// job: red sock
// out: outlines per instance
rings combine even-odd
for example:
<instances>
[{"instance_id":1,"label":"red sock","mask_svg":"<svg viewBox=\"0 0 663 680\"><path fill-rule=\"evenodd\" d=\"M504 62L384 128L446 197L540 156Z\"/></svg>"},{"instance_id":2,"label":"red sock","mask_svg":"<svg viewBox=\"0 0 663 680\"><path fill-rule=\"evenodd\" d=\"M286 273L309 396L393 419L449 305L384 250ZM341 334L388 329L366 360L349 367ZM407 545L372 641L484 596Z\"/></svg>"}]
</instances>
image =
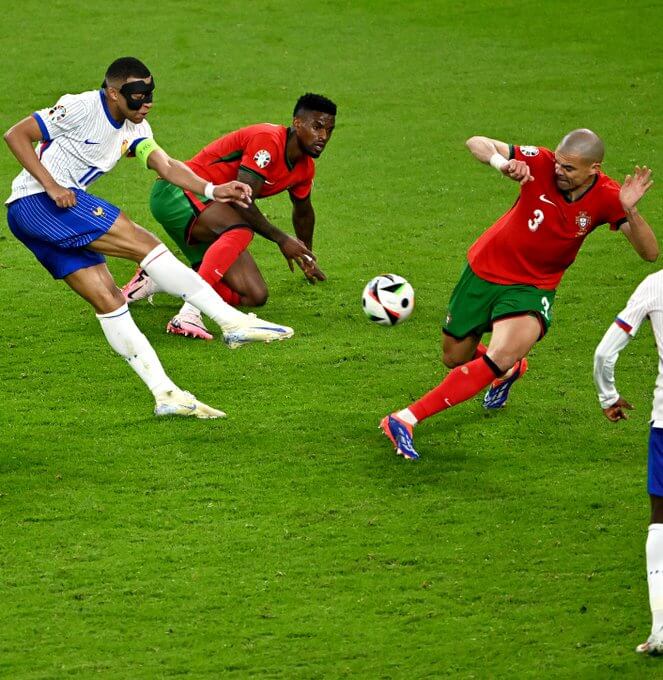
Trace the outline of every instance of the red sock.
<instances>
[{"instance_id":1,"label":"red sock","mask_svg":"<svg viewBox=\"0 0 663 680\"><path fill-rule=\"evenodd\" d=\"M492 362L486 357L479 357L453 369L439 385L408 407L415 417L420 421L452 406L456 405L470 398L487 386L497 377L496 370L491 366Z\"/></svg>"},{"instance_id":2,"label":"red sock","mask_svg":"<svg viewBox=\"0 0 663 680\"><path fill-rule=\"evenodd\" d=\"M487 348L483 343L479 343L476 348L473 357L474 360L483 356L487 353Z\"/></svg>"},{"instance_id":3,"label":"red sock","mask_svg":"<svg viewBox=\"0 0 663 680\"><path fill-rule=\"evenodd\" d=\"M228 304L236 307L240 305L241 301L241 297L239 293L230 288L223 280L219 280L212 286L219 296Z\"/></svg>"},{"instance_id":4,"label":"red sock","mask_svg":"<svg viewBox=\"0 0 663 680\"><path fill-rule=\"evenodd\" d=\"M206 252L200 265L198 272L202 278L213 286L218 282L243 251L247 248L253 237L253 231L247 227L239 227L222 233L216 241L212 243Z\"/></svg>"}]
</instances>

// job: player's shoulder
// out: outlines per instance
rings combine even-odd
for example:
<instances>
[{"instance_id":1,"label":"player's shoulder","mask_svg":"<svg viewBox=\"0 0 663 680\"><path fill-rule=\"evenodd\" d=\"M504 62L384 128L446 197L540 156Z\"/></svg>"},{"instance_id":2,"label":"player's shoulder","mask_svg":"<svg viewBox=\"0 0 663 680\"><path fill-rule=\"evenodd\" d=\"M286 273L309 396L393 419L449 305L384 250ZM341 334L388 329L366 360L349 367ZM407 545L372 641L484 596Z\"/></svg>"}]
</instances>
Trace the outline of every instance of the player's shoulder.
<instances>
[{"instance_id":1,"label":"player's shoulder","mask_svg":"<svg viewBox=\"0 0 663 680\"><path fill-rule=\"evenodd\" d=\"M598 186L602 189L609 192L619 192L621 188L621 184L617 181L609 176L601 172L598 179Z\"/></svg>"},{"instance_id":2,"label":"player's shoulder","mask_svg":"<svg viewBox=\"0 0 663 680\"><path fill-rule=\"evenodd\" d=\"M284 126L270 123L258 123L240 129L240 132L246 137L259 137L267 139L282 140L286 135L288 130Z\"/></svg>"},{"instance_id":3,"label":"player's shoulder","mask_svg":"<svg viewBox=\"0 0 663 680\"><path fill-rule=\"evenodd\" d=\"M549 160L554 160L554 153L549 149L545 147L532 145L512 145L510 147L512 157L524 159L524 160L537 158Z\"/></svg>"}]
</instances>

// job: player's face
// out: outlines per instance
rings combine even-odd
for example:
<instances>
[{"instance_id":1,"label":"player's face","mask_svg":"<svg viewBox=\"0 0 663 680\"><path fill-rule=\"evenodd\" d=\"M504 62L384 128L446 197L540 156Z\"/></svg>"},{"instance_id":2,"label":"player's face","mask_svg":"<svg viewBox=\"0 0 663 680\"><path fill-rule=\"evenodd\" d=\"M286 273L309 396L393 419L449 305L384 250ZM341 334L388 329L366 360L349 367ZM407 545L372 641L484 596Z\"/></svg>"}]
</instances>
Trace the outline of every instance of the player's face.
<instances>
[{"instance_id":1,"label":"player's face","mask_svg":"<svg viewBox=\"0 0 663 680\"><path fill-rule=\"evenodd\" d=\"M303 111L300 115L295 117L293 121L293 126L296 132L299 146L304 153L314 158L318 158L322 153L332 134L335 126L335 116L326 113L311 111Z\"/></svg>"},{"instance_id":2,"label":"player's face","mask_svg":"<svg viewBox=\"0 0 663 680\"><path fill-rule=\"evenodd\" d=\"M152 107L152 102L143 103L138 110L130 109L124 96L117 88L109 88L111 97L115 96L113 100L120 114L125 118L136 124L143 121ZM142 79L131 77L124 81L128 83L141 81L148 85L152 82L152 78ZM133 102L139 102L145 98L145 94L129 94Z\"/></svg>"},{"instance_id":3,"label":"player's face","mask_svg":"<svg viewBox=\"0 0 663 680\"><path fill-rule=\"evenodd\" d=\"M600 164L588 161L576 155L566 154L557 150L555 153L555 175L556 183L559 189L566 192L573 191L588 185L592 182L594 177L600 169Z\"/></svg>"}]
</instances>

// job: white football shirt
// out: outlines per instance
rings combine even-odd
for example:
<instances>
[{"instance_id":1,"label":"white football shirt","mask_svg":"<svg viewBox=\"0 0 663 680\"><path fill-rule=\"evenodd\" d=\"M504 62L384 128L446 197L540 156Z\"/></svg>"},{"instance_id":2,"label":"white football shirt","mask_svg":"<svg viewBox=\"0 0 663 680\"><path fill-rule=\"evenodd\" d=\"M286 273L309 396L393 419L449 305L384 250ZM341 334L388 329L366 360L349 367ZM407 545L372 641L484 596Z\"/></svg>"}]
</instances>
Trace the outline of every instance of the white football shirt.
<instances>
[{"instance_id":1,"label":"white football shirt","mask_svg":"<svg viewBox=\"0 0 663 680\"><path fill-rule=\"evenodd\" d=\"M655 386L651 419L656 427L663 427L663 269L645 278L638 286L628 301L627 305L617 316L614 323L606 333L596 350L594 375L598 390L601 406L605 408L613 404L619 396L614 383L614 367L620 352L636 334L645 318L650 319L659 355L658 372Z\"/></svg>"},{"instance_id":2,"label":"white football shirt","mask_svg":"<svg viewBox=\"0 0 663 680\"><path fill-rule=\"evenodd\" d=\"M104 90L95 90L73 95L64 94L53 107L40 110L32 114L41 129L43 140L37 146L35 150L42 163L61 187L86 189L90 184L112 169L123 155L133 151L140 140L152 137L152 130L146 120L137 125L126 119L120 124L111 117ZM43 191L43 187L24 168L12 183L12 192L6 203Z\"/></svg>"}]
</instances>

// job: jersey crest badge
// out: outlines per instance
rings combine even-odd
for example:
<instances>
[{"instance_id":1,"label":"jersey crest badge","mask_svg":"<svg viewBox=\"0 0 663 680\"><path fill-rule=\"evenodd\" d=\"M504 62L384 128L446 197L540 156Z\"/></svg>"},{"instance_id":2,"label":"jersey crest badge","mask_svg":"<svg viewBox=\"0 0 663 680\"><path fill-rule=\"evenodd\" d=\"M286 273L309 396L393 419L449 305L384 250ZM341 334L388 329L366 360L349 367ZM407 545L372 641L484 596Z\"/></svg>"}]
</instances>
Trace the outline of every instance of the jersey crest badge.
<instances>
[{"instance_id":1,"label":"jersey crest badge","mask_svg":"<svg viewBox=\"0 0 663 680\"><path fill-rule=\"evenodd\" d=\"M523 155L529 157L533 157L539 155L539 149L534 146L520 146L520 150Z\"/></svg>"},{"instance_id":2,"label":"jersey crest badge","mask_svg":"<svg viewBox=\"0 0 663 680\"><path fill-rule=\"evenodd\" d=\"M100 217L105 217L105 212L103 208L104 207L98 206L92 210L92 214L95 216Z\"/></svg>"},{"instance_id":3,"label":"jersey crest badge","mask_svg":"<svg viewBox=\"0 0 663 680\"><path fill-rule=\"evenodd\" d=\"M129 147L129 141L125 139L122 141L120 155L124 156L127 151Z\"/></svg>"},{"instance_id":4,"label":"jersey crest badge","mask_svg":"<svg viewBox=\"0 0 663 680\"><path fill-rule=\"evenodd\" d=\"M271 161L271 155L266 149L260 149L254 156L254 160L256 164L259 168L264 169Z\"/></svg>"},{"instance_id":5,"label":"jersey crest badge","mask_svg":"<svg viewBox=\"0 0 663 680\"><path fill-rule=\"evenodd\" d=\"M591 217L588 213L584 211L580 211L576 217L575 222L579 230L576 236L584 236L587 232L587 230L591 227L592 221Z\"/></svg>"},{"instance_id":6,"label":"jersey crest badge","mask_svg":"<svg viewBox=\"0 0 663 680\"><path fill-rule=\"evenodd\" d=\"M51 122L56 123L63 119L66 114L66 110L64 106L60 105L57 105L50 109L48 113L48 117Z\"/></svg>"}]
</instances>

